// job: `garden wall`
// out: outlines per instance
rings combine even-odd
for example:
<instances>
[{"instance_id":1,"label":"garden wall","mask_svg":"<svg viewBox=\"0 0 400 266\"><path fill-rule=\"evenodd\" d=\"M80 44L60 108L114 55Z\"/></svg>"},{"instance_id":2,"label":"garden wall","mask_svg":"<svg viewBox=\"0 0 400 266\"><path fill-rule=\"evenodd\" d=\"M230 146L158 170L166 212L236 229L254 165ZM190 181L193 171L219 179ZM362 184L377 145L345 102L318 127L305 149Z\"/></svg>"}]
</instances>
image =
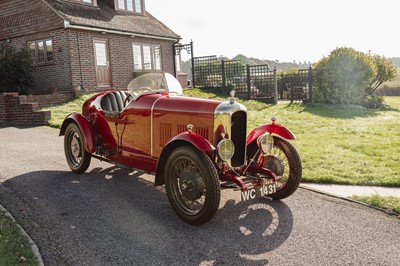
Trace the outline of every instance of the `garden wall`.
<instances>
[{"instance_id":1,"label":"garden wall","mask_svg":"<svg viewBox=\"0 0 400 266\"><path fill-rule=\"evenodd\" d=\"M58 92L52 94L46 95L20 95L15 92L11 92L7 93L0 93L0 121L13 122L17 123L21 123L29 125L47 125L48 121L51 117L51 111L43 111L39 109L50 106L61 103L73 98L73 93L67 92L62 93Z\"/></svg>"}]
</instances>

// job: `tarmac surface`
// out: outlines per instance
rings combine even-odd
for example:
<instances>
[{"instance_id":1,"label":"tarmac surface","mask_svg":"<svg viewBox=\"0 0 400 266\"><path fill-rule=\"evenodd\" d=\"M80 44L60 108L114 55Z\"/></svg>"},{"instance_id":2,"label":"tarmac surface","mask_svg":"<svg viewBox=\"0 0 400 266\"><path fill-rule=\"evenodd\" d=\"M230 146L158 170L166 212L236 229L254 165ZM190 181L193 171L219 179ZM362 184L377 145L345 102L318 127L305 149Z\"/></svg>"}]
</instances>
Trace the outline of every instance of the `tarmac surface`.
<instances>
[{"instance_id":1,"label":"tarmac surface","mask_svg":"<svg viewBox=\"0 0 400 266\"><path fill-rule=\"evenodd\" d=\"M240 193L225 189L221 194L221 204L216 216L207 224L197 227L190 226L180 220L173 212L168 202L164 189L153 186L154 176L128 171L94 159L87 173L80 175L72 173L67 167L63 152L63 139L58 136L58 130L45 127L30 128L0 127L0 141L2 148L0 155L0 202L14 217L37 245L45 265L260 265L400 265L400 247L397 242L400 237L400 219L388 214L354 202L342 199L345 186L337 192L337 187L304 183L293 195L281 201L272 201L260 198L253 201L240 201ZM368 187L349 187L347 193L354 194L364 193ZM385 195L378 188L374 187L367 193Z\"/></svg>"}]
</instances>

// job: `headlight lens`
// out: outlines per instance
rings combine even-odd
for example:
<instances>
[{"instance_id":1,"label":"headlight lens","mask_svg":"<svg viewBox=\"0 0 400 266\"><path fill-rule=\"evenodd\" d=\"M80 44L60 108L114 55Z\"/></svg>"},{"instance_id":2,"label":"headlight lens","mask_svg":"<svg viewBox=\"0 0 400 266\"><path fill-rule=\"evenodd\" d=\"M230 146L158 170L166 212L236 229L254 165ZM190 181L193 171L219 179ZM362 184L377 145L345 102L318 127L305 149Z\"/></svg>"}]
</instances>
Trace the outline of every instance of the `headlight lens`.
<instances>
[{"instance_id":1,"label":"headlight lens","mask_svg":"<svg viewBox=\"0 0 400 266\"><path fill-rule=\"evenodd\" d=\"M218 153L221 160L226 161L230 160L233 157L234 153L234 144L231 140L227 139L224 139L219 142L217 147L218 149Z\"/></svg>"},{"instance_id":2,"label":"headlight lens","mask_svg":"<svg viewBox=\"0 0 400 266\"><path fill-rule=\"evenodd\" d=\"M271 134L267 133L262 135L257 139L257 143L259 147L262 151L263 153L267 153L272 149L274 142L273 136Z\"/></svg>"}]
</instances>

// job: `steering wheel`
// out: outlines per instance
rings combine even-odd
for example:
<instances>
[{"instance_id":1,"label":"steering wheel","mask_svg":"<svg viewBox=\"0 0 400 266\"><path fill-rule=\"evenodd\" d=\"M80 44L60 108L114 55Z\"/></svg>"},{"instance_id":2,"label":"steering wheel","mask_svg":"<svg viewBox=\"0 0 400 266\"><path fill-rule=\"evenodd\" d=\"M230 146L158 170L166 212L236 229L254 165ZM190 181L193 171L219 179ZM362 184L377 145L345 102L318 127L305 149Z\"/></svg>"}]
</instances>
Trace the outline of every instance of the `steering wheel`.
<instances>
[{"instance_id":1,"label":"steering wheel","mask_svg":"<svg viewBox=\"0 0 400 266\"><path fill-rule=\"evenodd\" d=\"M140 90L148 91L152 91L152 89L148 87L142 87L138 90L142 91Z\"/></svg>"},{"instance_id":2,"label":"steering wheel","mask_svg":"<svg viewBox=\"0 0 400 266\"><path fill-rule=\"evenodd\" d=\"M123 106L126 107L129 102L133 99L133 97L130 92L127 97L126 97L124 101Z\"/></svg>"}]
</instances>

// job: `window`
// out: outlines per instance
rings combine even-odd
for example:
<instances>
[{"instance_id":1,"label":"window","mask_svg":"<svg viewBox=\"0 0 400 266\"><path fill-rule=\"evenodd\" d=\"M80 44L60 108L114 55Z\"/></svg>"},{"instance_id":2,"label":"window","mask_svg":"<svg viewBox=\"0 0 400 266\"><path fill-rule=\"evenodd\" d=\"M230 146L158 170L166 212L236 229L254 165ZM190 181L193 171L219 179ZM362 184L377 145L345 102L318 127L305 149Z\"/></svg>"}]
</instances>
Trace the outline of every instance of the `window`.
<instances>
[{"instance_id":1,"label":"window","mask_svg":"<svg viewBox=\"0 0 400 266\"><path fill-rule=\"evenodd\" d=\"M117 8L118 10L122 10L130 12L139 13L143 13L142 6L142 1L144 0L117 0Z\"/></svg>"},{"instance_id":2,"label":"window","mask_svg":"<svg viewBox=\"0 0 400 266\"><path fill-rule=\"evenodd\" d=\"M88 4L97 5L97 4L96 0L72 0L75 2L87 3Z\"/></svg>"},{"instance_id":3,"label":"window","mask_svg":"<svg viewBox=\"0 0 400 266\"><path fill-rule=\"evenodd\" d=\"M31 60L32 60L33 64L40 64L52 62L54 61L54 56L52 40L51 39L48 39L44 40L39 40L31 42L28 43L28 48Z\"/></svg>"},{"instance_id":4,"label":"window","mask_svg":"<svg viewBox=\"0 0 400 266\"><path fill-rule=\"evenodd\" d=\"M133 55L134 69L135 71L148 70L161 70L161 51L160 46L143 45L139 44L133 44Z\"/></svg>"}]
</instances>

